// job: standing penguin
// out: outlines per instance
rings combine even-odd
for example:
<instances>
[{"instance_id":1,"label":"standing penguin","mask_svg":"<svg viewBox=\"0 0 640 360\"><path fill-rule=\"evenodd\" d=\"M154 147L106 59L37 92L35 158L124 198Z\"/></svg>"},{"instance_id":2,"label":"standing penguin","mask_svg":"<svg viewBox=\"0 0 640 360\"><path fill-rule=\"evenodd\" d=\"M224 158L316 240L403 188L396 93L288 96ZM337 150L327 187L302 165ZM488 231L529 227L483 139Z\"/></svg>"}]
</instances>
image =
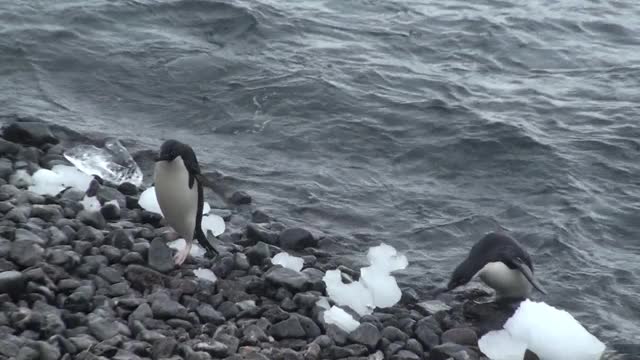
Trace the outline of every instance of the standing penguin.
<instances>
[{"instance_id":1,"label":"standing penguin","mask_svg":"<svg viewBox=\"0 0 640 360\"><path fill-rule=\"evenodd\" d=\"M478 241L471 249L466 259L456 267L447 286L448 291L467 283L477 276L487 285L495 290L497 299L512 298L525 298L530 294L532 286L545 295L545 290L538 284L533 275L533 266L529 254L513 239L505 234L495 233L489 233Z\"/></svg>"},{"instance_id":2,"label":"standing penguin","mask_svg":"<svg viewBox=\"0 0 640 360\"><path fill-rule=\"evenodd\" d=\"M181 265L186 259L191 249L194 236L207 252L218 254L211 244L202 229L201 224L203 213L204 198L202 182L202 177L195 153L190 146L175 140L167 140L161 146L159 155L156 159L154 174L154 179L158 203L167 222L186 242L185 248L178 252L174 258L176 265Z\"/></svg>"}]
</instances>

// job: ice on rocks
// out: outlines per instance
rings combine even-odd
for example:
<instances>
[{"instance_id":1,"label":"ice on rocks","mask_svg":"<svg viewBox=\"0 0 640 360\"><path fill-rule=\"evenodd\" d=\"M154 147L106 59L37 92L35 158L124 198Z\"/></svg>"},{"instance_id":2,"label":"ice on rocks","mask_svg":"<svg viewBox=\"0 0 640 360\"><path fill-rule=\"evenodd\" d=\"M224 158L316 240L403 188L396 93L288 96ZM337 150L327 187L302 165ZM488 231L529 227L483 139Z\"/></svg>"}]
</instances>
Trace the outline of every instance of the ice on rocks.
<instances>
[{"instance_id":1,"label":"ice on rocks","mask_svg":"<svg viewBox=\"0 0 640 360\"><path fill-rule=\"evenodd\" d=\"M367 255L370 266L360 269L361 276L359 281L348 284L343 284L340 270L331 270L326 272L323 279L327 288L327 294L339 305L348 306L361 315L371 314L376 307L390 307L401 300L401 291L391 272L403 269L409 265L406 257L400 254L392 247L383 243L379 246L370 248Z\"/></svg>"},{"instance_id":2,"label":"ice on rocks","mask_svg":"<svg viewBox=\"0 0 640 360\"><path fill-rule=\"evenodd\" d=\"M320 298L316 303L317 306L323 309L328 310L331 308L330 304L327 298L323 296L324 297L320 297Z\"/></svg>"},{"instance_id":3,"label":"ice on rocks","mask_svg":"<svg viewBox=\"0 0 640 360\"><path fill-rule=\"evenodd\" d=\"M492 353L491 359L498 360L522 359L522 355L515 352L525 343L526 348L535 353L542 360L561 360L565 359L582 360L599 360L604 352L605 346L601 341L591 334L574 318L568 312L553 307L543 302L534 302L527 299L521 303L514 315L505 324L503 330L491 332L481 338L479 342L480 348L485 354ZM514 357L508 357L504 350L509 350L509 354L514 353Z\"/></svg>"},{"instance_id":4,"label":"ice on rocks","mask_svg":"<svg viewBox=\"0 0 640 360\"><path fill-rule=\"evenodd\" d=\"M203 257L206 253L205 249L203 248L198 244L194 242L192 245L190 252L190 255L195 258L196 257ZM180 251L186 247L186 241L182 238L181 238L174 241L167 243L168 247L169 247L178 251Z\"/></svg>"},{"instance_id":5,"label":"ice on rocks","mask_svg":"<svg viewBox=\"0 0 640 360\"><path fill-rule=\"evenodd\" d=\"M356 329L361 324L352 317L352 316L339 307L333 306L328 310L323 313L324 319L327 324L333 324L337 326L348 333Z\"/></svg>"},{"instance_id":6,"label":"ice on rocks","mask_svg":"<svg viewBox=\"0 0 640 360\"><path fill-rule=\"evenodd\" d=\"M129 182L137 186L142 185L143 176L142 171L126 149L117 139L110 138L106 141L103 149L92 145L80 145L68 150L64 152L63 156L80 170L86 174L91 175L97 175L106 180L118 184Z\"/></svg>"},{"instance_id":7,"label":"ice on rocks","mask_svg":"<svg viewBox=\"0 0 640 360\"><path fill-rule=\"evenodd\" d=\"M225 230L226 226L223 218L217 215L213 214L209 214L202 217L201 226L206 235L207 231L209 231L215 236L221 235Z\"/></svg>"},{"instance_id":8,"label":"ice on rocks","mask_svg":"<svg viewBox=\"0 0 640 360\"><path fill-rule=\"evenodd\" d=\"M71 166L57 165L50 170L46 169L40 169L35 172L31 178L32 185L27 188L31 191L41 195L56 195L68 187L73 187L85 192L93 178L81 172L77 169Z\"/></svg>"},{"instance_id":9,"label":"ice on rocks","mask_svg":"<svg viewBox=\"0 0 640 360\"><path fill-rule=\"evenodd\" d=\"M282 252L275 255L272 259L272 263L277 264L282 266L299 272L302 268L304 263L304 259L291 255L286 252Z\"/></svg>"},{"instance_id":10,"label":"ice on rocks","mask_svg":"<svg viewBox=\"0 0 640 360\"><path fill-rule=\"evenodd\" d=\"M96 196L92 196L90 197L85 195L83 199L80 202L83 206L85 210L92 211L99 211L101 207L100 203Z\"/></svg>"},{"instance_id":11,"label":"ice on rocks","mask_svg":"<svg viewBox=\"0 0 640 360\"><path fill-rule=\"evenodd\" d=\"M199 278L208 281L215 283L217 281L217 277L216 276L211 270L202 268L198 268L198 269L193 270L194 275Z\"/></svg>"},{"instance_id":12,"label":"ice on rocks","mask_svg":"<svg viewBox=\"0 0 640 360\"><path fill-rule=\"evenodd\" d=\"M33 181L31 175L24 169L20 169L15 172L15 173L11 175L9 180L11 184L19 188L25 188L33 184Z\"/></svg>"}]
</instances>

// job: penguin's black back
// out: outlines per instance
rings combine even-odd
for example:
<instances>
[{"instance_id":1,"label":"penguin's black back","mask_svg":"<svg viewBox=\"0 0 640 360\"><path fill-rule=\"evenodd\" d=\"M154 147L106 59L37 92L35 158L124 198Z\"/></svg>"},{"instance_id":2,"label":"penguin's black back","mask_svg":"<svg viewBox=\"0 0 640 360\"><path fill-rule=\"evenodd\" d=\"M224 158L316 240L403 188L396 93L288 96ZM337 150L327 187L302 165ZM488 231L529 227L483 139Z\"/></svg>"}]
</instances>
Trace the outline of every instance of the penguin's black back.
<instances>
[{"instance_id":1,"label":"penguin's black back","mask_svg":"<svg viewBox=\"0 0 640 360\"><path fill-rule=\"evenodd\" d=\"M502 262L511 269L517 268L513 261L519 258L533 271L533 266L529 254L512 238L505 234L499 233L489 233L479 240L471 249L467 260L479 266L473 268L482 268L485 264L493 262Z\"/></svg>"}]
</instances>

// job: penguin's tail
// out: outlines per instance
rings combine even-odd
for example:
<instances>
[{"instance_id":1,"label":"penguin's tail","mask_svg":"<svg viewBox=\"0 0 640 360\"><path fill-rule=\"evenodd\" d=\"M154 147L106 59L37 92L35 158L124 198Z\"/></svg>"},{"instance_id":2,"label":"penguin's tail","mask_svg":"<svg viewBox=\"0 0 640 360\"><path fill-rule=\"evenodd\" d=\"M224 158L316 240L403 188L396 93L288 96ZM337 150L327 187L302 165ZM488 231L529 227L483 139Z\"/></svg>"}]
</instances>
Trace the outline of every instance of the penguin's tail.
<instances>
[{"instance_id":1,"label":"penguin's tail","mask_svg":"<svg viewBox=\"0 0 640 360\"><path fill-rule=\"evenodd\" d=\"M196 230L196 236L195 236L197 240L200 244L206 251L207 253L212 254L216 256L219 254L218 252L209 241L206 235L203 230L199 227Z\"/></svg>"}]
</instances>

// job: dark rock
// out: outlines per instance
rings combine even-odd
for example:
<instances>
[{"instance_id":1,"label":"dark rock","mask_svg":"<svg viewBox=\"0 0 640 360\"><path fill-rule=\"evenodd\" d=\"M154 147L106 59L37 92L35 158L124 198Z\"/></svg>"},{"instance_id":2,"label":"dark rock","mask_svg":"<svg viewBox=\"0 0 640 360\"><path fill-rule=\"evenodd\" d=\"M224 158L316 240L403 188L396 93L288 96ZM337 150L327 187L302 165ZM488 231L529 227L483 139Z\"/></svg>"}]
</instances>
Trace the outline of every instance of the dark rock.
<instances>
[{"instance_id":1,"label":"dark rock","mask_svg":"<svg viewBox=\"0 0 640 360\"><path fill-rule=\"evenodd\" d=\"M133 184L129 182L127 182L120 184L117 188L117 190L121 193L125 195L131 196L135 196L138 195L138 188Z\"/></svg>"},{"instance_id":2,"label":"dark rock","mask_svg":"<svg viewBox=\"0 0 640 360\"><path fill-rule=\"evenodd\" d=\"M282 309L288 312L294 312L297 310L297 306L290 297L286 297L281 301L280 306Z\"/></svg>"},{"instance_id":3,"label":"dark rock","mask_svg":"<svg viewBox=\"0 0 640 360\"><path fill-rule=\"evenodd\" d=\"M37 121L17 121L5 128L3 134L4 139L12 142L35 146L38 147L48 143L55 144L59 143L59 141L52 133L49 127L46 123Z\"/></svg>"},{"instance_id":4,"label":"dark rock","mask_svg":"<svg viewBox=\"0 0 640 360\"><path fill-rule=\"evenodd\" d=\"M95 315L89 315L88 326L91 333L94 336L100 341L104 341L110 339L114 337L119 334L117 324L112 320L108 319Z\"/></svg>"},{"instance_id":5,"label":"dark rock","mask_svg":"<svg viewBox=\"0 0 640 360\"><path fill-rule=\"evenodd\" d=\"M215 358L223 358L229 355L229 350L228 346L220 342L214 340L207 343L202 342L195 345L193 350L205 352L209 354Z\"/></svg>"},{"instance_id":6,"label":"dark rock","mask_svg":"<svg viewBox=\"0 0 640 360\"><path fill-rule=\"evenodd\" d=\"M410 351L406 350L401 350L395 354L391 357L391 360L420 360L421 358L420 356Z\"/></svg>"},{"instance_id":7,"label":"dark rock","mask_svg":"<svg viewBox=\"0 0 640 360\"><path fill-rule=\"evenodd\" d=\"M129 285L125 282L120 282L114 284L109 287L109 290L108 295L111 297L116 297L123 296L129 293L130 289Z\"/></svg>"},{"instance_id":8,"label":"dark rock","mask_svg":"<svg viewBox=\"0 0 640 360\"><path fill-rule=\"evenodd\" d=\"M153 317L153 313L150 306L146 303L142 303L129 315L129 319L130 321L137 320L141 321L145 319L146 318L151 318Z\"/></svg>"},{"instance_id":9,"label":"dark rock","mask_svg":"<svg viewBox=\"0 0 640 360\"><path fill-rule=\"evenodd\" d=\"M77 218L80 221L85 224L93 227L97 229L104 229L106 226L106 221L103 215L98 211L83 210L78 213Z\"/></svg>"},{"instance_id":10,"label":"dark rock","mask_svg":"<svg viewBox=\"0 0 640 360\"><path fill-rule=\"evenodd\" d=\"M268 244L277 245L279 237L277 233L265 229L261 226L256 224L248 224L246 230L246 234L247 238L252 240L256 242L263 242Z\"/></svg>"},{"instance_id":11,"label":"dark rock","mask_svg":"<svg viewBox=\"0 0 640 360\"><path fill-rule=\"evenodd\" d=\"M263 342L268 341L268 338L266 334L263 329L256 325L249 325L248 327L244 328L243 332L243 336L241 342L242 345L249 345L256 346Z\"/></svg>"},{"instance_id":12,"label":"dark rock","mask_svg":"<svg viewBox=\"0 0 640 360\"><path fill-rule=\"evenodd\" d=\"M376 326L370 323L363 323L350 333L348 338L353 342L360 344L366 345L370 349L375 349L376 345L380 341L381 337L380 331L378 330Z\"/></svg>"},{"instance_id":13,"label":"dark rock","mask_svg":"<svg viewBox=\"0 0 640 360\"><path fill-rule=\"evenodd\" d=\"M216 262L212 270L216 276L223 278L227 277L230 274L234 267L235 263L232 255L224 255Z\"/></svg>"},{"instance_id":14,"label":"dark rock","mask_svg":"<svg viewBox=\"0 0 640 360\"><path fill-rule=\"evenodd\" d=\"M317 241L310 232L304 229L300 228L289 228L282 232L279 237L280 245L285 249L301 250L307 247L313 247L317 245Z\"/></svg>"},{"instance_id":15,"label":"dark rock","mask_svg":"<svg viewBox=\"0 0 640 360\"><path fill-rule=\"evenodd\" d=\"M37 360L41 357L40 356L39 352L29 347L22 347L19 351L16 357L16 360Z\"/></svg>"},{"instance_id":16,"label":"dark rock","mask_svg":"<svg viewBox=\"0 0 640 360\"><path fill-rule=\"evenodd\" d=\"M172 251L161 238L155 238L151 243L148 252L148 261L150 266L156 270L160 272L164 273L168 272L173 269L175 264L173 260Z\"/></svg>"},{"instance_id":17,"label":"dark rock","mask_svg":"<svg viewBox=\"0 0 640 360\"><path fill-rule=\"evenodd\" d=\"M221 313L213 308L210 304L200 304L196 310L197 313L200 317L201 321L208 323L212 323L215 325L222 325L225 321L225 316Z\"/></svg>"},{"instance_id":18,"label":"dark rock","mask_svg":"<svg viewBox=\"0 0 640 360\"><path fill-rule=\"evenodd\" d=\"M332 355L332 358L339 359L344 358L348 358L350 359L368 354L368 350L365 345L357 344L353 344L348 346L342 347L334 346L329 349Z\"/></svg>"},{"instance_id":19,"label":"dark rock","mask_svg":"<svg viewBox=\"0 0 640 360\"><path fill-rule=\"evenodd\" d=\"M432 315L438 312L443 311L448 311L452 308L443 302L439 300L431 300L429 301L424 301L417 304L418 309L426 315Z\"/></svg>"},{"instance_id":20,"label":"dark rock","mask_svg":"<svg viewBox=\"0 0 640 360\"><path fill-rule=\"evenodd\" d=\"M260 210L255 210L252 214L252 222L257 223L267 223L270 221L270 217L267 214Z\"/></svg>"},{"instance_id":21,"label":"dark rock","mask_svg":"<svg viewBox=\"0 0 640 360\"><path fill-rule=\"evenodd\" d=\"M117 248L114 247L110 245L104 245L100 246L100 252L107 258L110 263L114 263L118 262L121 258L121 251Z\"/></svg>"},{"instance_id":22,"label":"dark rock","mask_svg":"<svg viewBox=\"0 0 640 360\"><path fill-rule=\"evenodd\" d=\"M220 305L217 310L228 320L234 318L240 311L238 307L233 303L228 301L226 301L221 304Z\"/></svg>"},{"instance_id":23,"label":"dark rock","mask_svg":"<svg viewBox=\"0 0 640 360\"><path fill-rule=\"evenodd\" d=\"M338 345L343 345L347 343L348 336L349 334L348 333L337 326L332 324L330 324L326 326L326 334Z\"/></svg>"},{"instance_id":24,"label":"dark rock","mask_svg":"<svg viewBox=\"0 0 640 360\"><path fill-rule=\"evenodd\" d=\"M297 317L291 317L288 319L280 322L273 325L270 329L270 334L277 340L289 338L303 338L307 335L299 320Z\"/></svg>"},{"instance_id":25,"label":"dark rock","mask_svg":"<svg viewBox=\"0 0 640 360\"><path fill-rule=\"evenodd\" d=\"M39 351L39 356L40 354L39 360L57 360L61 358L61 353L59 347L44 341L38 341L36 346Z\"/></svg>"},{"instance_id":26,"label":"dark rock","mask_svg":"<svg viewBox=\"0 0 640 360\"><path fill-rule=\"evenodd\" d=\"M300 323L306 334L307 338L314 339L321 335L322 333L320 329L316 323L311 319L305 316L301 315L295 315L297 316Z\"/></svg>"},{"instance_id":27,"label":"dark rock","mask_svg":"<svg viewBox=\"0 0 640 360\"><path fill-rule=\"evenodd\" d=\"M0 179L9 179L13 172L13 164L11 160L7 158L0 158ZM11 184L15 186L17 185L13 184Z\"/></svg>"},{"instance_id":28,"label":"dark rock","mask_svg":"<svg viewBox=\"0 0 640 360\"><path fill-rule=\"evenodd\" d=\"M130 252L126 254L121 258L121 262L124 264L143 264L144 260L140 254L135 252Z\"/></svg>"},{"instance_id":29,"label":"dark rock","mask_svg":"<svg viewBox=\"0 0 640 360\"><path fill-rule=\"evenodd\" d=\"M446 344L438 345L431 349L429 360L447 360L452 358L458 360L456 359L465 360L478 360L479 356L476 352L467 347L461 345L450 343L444 343Z\"/></svg>"},{"instance_id":30,"label":"dark rock","mask_svg":"<svg viewBox=\"0 0 640 360\"><path fill-rule=\"evenodd\" d=\"M246 255L251 265L262 265L264 260L271 257L271 253L268 245L261 241L255 245L251 247L247 250Z\"/></svg>"},{"instance_id":31,"label":"dark rock","mask_svg":"<svg viewBox=\"0 0 640 360\"><path fill-rule=\"evenodd\" d=\"M76 234L77 238L83 241L92 242L92 247L101 245L104 239L104 236L102 232L90 226L82 226Z\"/></svg>"},{"instance_id":32,"label":"dark rock","mask_svg":"<svg viewBox=\"0 0 640 360\"><path fill-rule=\"evenodd\" d=\"M287 319L289 316L289 314L281 309L279 306L272 306L274 307L269 307L264 311L263 315L269 322L273 323L277 323Z\"/></svg>"},{"instance_id":33,"label":"dark rock","mask_svg":"<svg viewBox=\"0 0 640 360\"><path fill-rule=\"evenodd\" d=\"M4 218L7 220L10 220L17 224L23 224L27 222L29 216L30 208L26 206L17 206L19 207L15 207L6 214ZM19 229L17 230L21 230L23 229Z\"/></svg>"},{"instance_id":34,"label":"dark rock","mask_svg":"<svg viewBox=\"0 0 640 360\"><path fill-rule=\"evenodd\" d=\"M10 254L10 258L17 264L23 267L28 267L33 266L42 261L44 250L38 245L34 241L26 240L16 241L12 243Z\"/></svg>"},{"instance_id":35,"label":"dark rock","mask_svg":"<svg viewBox=\"0 0 640 360\"><path fill-rule=\"evenodd\" d=\"M232 194L232 195L229 200L231 204L238 205L242 205L249 204L253 201L252 200L251 196L245 192L241 191L237 191Z\"/></svg>"},{"instance_id":36,"label":"dark rock","mask_svg":"<svg viewBox=\"0 0 640 360\"><path fill-rule=\"evenodd\" d=\"M12 295L16 295L22 292L26 285L26 281L25 277L21 272L15 271L6 271L0 273L0 293L4 293Z\"/></svg>"},{"instance_id":37,"label":"dark rock","mask_svg":"<svg viewBox=\"0 0 640 360\"><path fill-rule=\"evenodd\" d=\"M308 277L304 274L291 269L282 267L277 265L272 267L265 275L265 278L270 282L275 284L279 286L285 286L297 292L302 291L309 285L309 281Z\"/></svg>"},{"instance_id":38,"label":"dark rock","mask_svg":"<svg viewBox=\"0 0 640 360\"><path fill-rule=\"evenodd\" d=\"M66 298L64 305L65 309L76 312L90 312L93 307L93 300L94 292L91 288L87 287L79 287L76 291Z\"/></svg>"},{"instance_id":39,"label":"dark rock","mask_svg":"<svg viewBox=\"0 0 640 360\"><path fill-rule=\"evenodd\" d=\"M119 207L126 207L126 200L125 195L118 191L117 189L106 186L101 186L98 190L96 196L101 203L106 203L112 201L116 201Z\"/></svg>"},{"instance_id":40,"label":"dark rock","mask_svg":"<svg viewBox=\"0 0 640 360\"><path fill-rule=\"evenodd\" d=\"M237 269L244 270L248 270L251 266L246 255L242 253L239 252L234 254L234 258L235 268Z\"/></svg>"},{"instance_id":41,"label":"dark rock","mask_svg":"<svg viewBox=\"0 0 640 360\"><path fill-rule=\"evenodd\" d=\"M117 270L111 267L103 266L98 270L97 274L106 280L111 284L114 284L119 282L123 280L122 274Z\"/></svg>"},{"instance_id":42,"label":"dark rock","mask_svg":"<svg viewBox=\"0 0 640 360\"><path fill-rule=\"evenodd\" d=\"M408 339L408 335L403 332L399 329L395 327L392 326L388 326L383 329L382 333L382 337L386 338L392 342L399 341L403 342L407 340Z\"/></svg>"},{"instance_id":43,"label":"dark rock","mask_svg":"<svg viewBox=\"0 0 640 360\"><path fill-rule=\"evenodd\" d=\"M423 347L418 340L412 338L406 341L405 349L417 354L421 354L425 351Z\"/></svg>"},{"instance_id":44,"label":"dark rock","mask_svg":"<svg viewBox=\"0 0 640 360\"><path fill-rule=\"evenodd\" d=\"M131 281L131 286L139 291L143 292L146 290L151 290L156 286L160 286L164 285L165 279L164 275L156 271L142 266L136 265L129 265L126 269L125 273L127 280ZM128 255L132 253L126 254Z\"/></svg>"},{"instance_id":45,"label":"dark rock","mask_svg":"<svg viewBox=\"0 0 640 360\"><path fill-rule=\"evenodd\" d=\"M114 221L120 219L121 215L121 211L119 206L117 204L111 203L106 203L105 205L101 207L100 211L103 217L108 221Z\"/></svg>"},{"instance_id":46,"label":"dark rock","mask_svg":"<svg viewBox=\"0 0 640 360\"><path fill-rule=\"evenodd\" d=\"M46 221L51 223L55 222L64 217L64 212L61 206L57 205L33 205L31 211L31 216L34 217L40 218Z\"/></svg>"},{"instance_id":47,"label":"dark rock","mask_svg":"<svg viewBox=\"0 0 640 360\"><path fill-rule=\"evenodd\" d=\"M13 142L0 138L0 156L15 155L20 152L21 148L21 146Z\"/></svg>"},{"instance_id":48,"label":"dark rock","mask_svg":"<svg viewBox=\"0 0 640 360\"><path fill-rule=\"evenodd\" d=\"M240 342L241 341L234 336L229 334L221 333L220 333L215 335L215 340L222 343L227 346L228 350L227 354L229 355L237 352Z\"/></svg>"},{"instance_id":49,"label":"dark rock","mask_svg":"<svg viewBox=\"0 0 640 360\"><path fill-rule=\"evenodd\" d=\"M172 300L167 296L162 296L156 298L152 303L151 309L155 317L161 319L168 319L175 318L188 319L188 312L186 308L182 305L176 301Z\"/></svg>"},{"instance_id":50,"label":"dark rock","mask_svg":"<svg viewBox=\"0 0 640 360\"><path fill-rule=\"evenodd\" d=\"M15 237L14 241L32 241L38 245L42 246L46 245L46 240L42 239L41 237L26 229L18 228L20 229L16 229L15 233Z\"/></svg>"},{"instance_id":51,"label":"dark rock","mask_svg":"<svg viewBox=\"0 0 640 360\"><path fill-rule=\"evenodd\" d=\"M448 342L457 344L461 345L472 346L477 346L478 342L478 338L476 333L472 329L468 328L454 328L443 332L441 339L442 343L446 343Z\"/></svg>"},{"instance_id":52,"label":"dark rock","mask_svg":"<svg viewBox=\"0 0 640 360\"><path fill-rule=\"evenodd\" d=\"M438 335L427 322L421 320L416 323L414 332L416 337L422 344L425 348L428 351L439 344L440 344L440 340Z\"/></svg>"},{"instance_id":53,"label":"dark rock","mask_svg":"<svg viewBox=\"0 0 640 360\"><path fill-rule=\"evenodd\" d=\"M69 239L67 235L62 231L56 227L55 226L51 226L51 227L47 229L49 241L49 245L52 246L65 245L69 244Z\"/></svg>"}]
</instances>

